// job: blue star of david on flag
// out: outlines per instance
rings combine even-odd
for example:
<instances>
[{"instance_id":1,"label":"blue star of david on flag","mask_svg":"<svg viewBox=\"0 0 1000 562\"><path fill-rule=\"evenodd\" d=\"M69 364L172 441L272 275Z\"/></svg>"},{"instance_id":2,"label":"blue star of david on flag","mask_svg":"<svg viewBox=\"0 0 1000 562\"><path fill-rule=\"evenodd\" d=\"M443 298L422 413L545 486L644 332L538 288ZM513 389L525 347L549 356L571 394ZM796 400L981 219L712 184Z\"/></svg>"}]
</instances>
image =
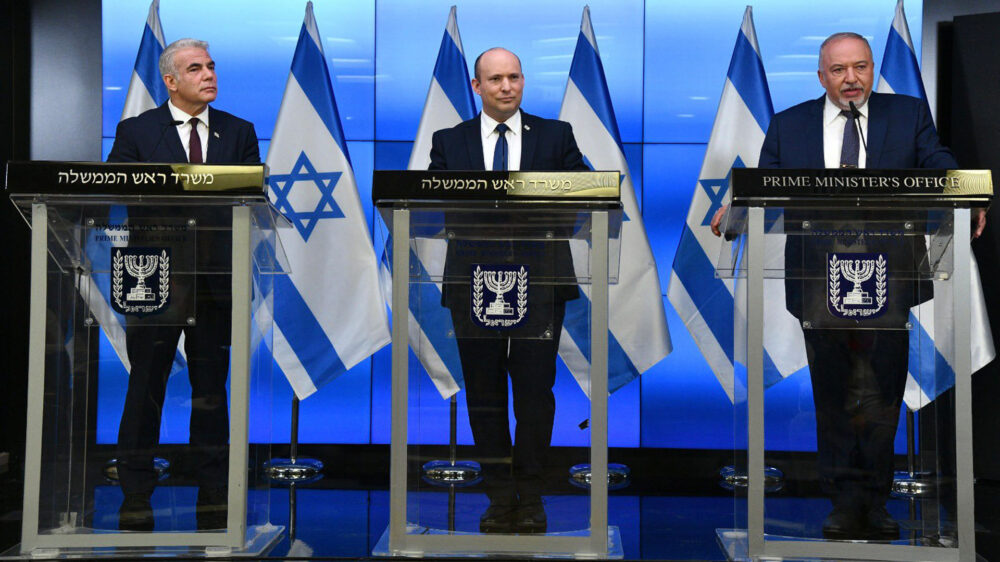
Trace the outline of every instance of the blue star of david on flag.
<instances>
[{"instance_id":1,"label":"blue star of david on flag","mask_svg":"<svg viewBox=\"0 0 1000 562\"><path fill-rule=\"evenodd\" d=\"M341 218L345 216L333 197L333 192L343 172L318 172L303 151L298 157L289 174L274 174L269 177L269 182L274 198L273 204L296 228L305 241L308 240L315 227L321 219L332 219ZM313 210L299 210L294 207L289 197L293 186L299 182L305 182L307 186L299 187L300 190L311 184L319 191L320 196ZM301 194L297 199L302 202Z\"/></svg>"},{"instance_id":2,"label":"blue star of david on flag","mask_svg":"<svg viewBox=\"0 0 1000 562\"><path fill-rule=\"evenodd\" d=\"M726 194L728 194L732 168L744 168L745 166L741 159L737 156L726 177L719 179L700 179L698 184L702 187L710 201L710 206L701 224L703 226L709 226L714 215L724 204Z\"/></svg>"}]
</instances>

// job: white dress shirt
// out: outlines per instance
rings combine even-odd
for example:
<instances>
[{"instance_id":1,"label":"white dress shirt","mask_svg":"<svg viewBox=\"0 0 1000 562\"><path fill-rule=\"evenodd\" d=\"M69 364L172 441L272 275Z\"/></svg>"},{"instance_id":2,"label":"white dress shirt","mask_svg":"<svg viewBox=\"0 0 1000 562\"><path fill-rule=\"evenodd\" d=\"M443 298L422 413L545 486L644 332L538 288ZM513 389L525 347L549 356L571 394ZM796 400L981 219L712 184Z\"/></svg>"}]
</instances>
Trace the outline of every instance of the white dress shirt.
<instances>
[{"instance_id":1,"label":"white dress shirt","mask_svg":"<svg viewBox=\"0 0 1000 562\"><path fill-rule=\"evenodd\" d=\"M844 131L848 118L841 114L841 109L837 106L826 95L824 104L823 119L824 163L826 168L840 168ZM858 125L865 142L859 141L859 150L858 167L863 169L866 165L866 151L865 146L868 136L868 107L867 102L857 107L860 114Z\"/></svg>"},{"instance_id":2,"label":"white dress shirt","mask_svg":"<svg viewBox=\"0 0 1000 562\"><path fill-rule=\"evenodd\" d=\"M505 134L508 146L508 156L507 171L518 171L520 167L522 140L522 131L521 114L519 110L504 122L510 128ZM483 148L485 169L488 171L493 169L494 153L499 134L495 129L499 122L488 116L485 112L481 112L481 137Z\"/></svg>"},{"instance_id":3,"label":"white dress shirt","mask_svg":"<svg viewBox=\"0 0 1000 562\"><path fill-rule=\"evenodd\" d=\"M190 115L176 107L169 99L168 106L173 120L182 121L182 124L176 126L184 151L185 155L190 155L190 136L191 126L190 121L193 117L197 117L198 121L198 134L201 140L202 162L207 162L207 149L209 134L209 111L207 106L199 115L195 116Z\"/></svg>"}]
</instances>

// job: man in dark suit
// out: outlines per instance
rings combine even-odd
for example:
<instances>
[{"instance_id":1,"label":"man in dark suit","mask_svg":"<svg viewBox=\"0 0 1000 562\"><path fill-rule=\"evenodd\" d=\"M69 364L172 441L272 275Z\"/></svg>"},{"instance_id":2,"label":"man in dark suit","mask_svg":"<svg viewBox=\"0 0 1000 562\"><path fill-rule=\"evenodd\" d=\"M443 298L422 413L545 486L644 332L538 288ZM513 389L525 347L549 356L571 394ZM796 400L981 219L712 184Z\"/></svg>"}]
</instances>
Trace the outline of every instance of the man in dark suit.
<instances>
[{"instance_id":1,"label":"man in dark suit","mask_svg":"<svg viewBox=\"0 0 1000 562\"><path fill-rule=\"evenodd\" d=\"M785 211L786 308L803 323L816 415L818 460L821 482L835 505L822 526L827 538L898 538L900 528L885 509L893 478L894 441L908 368L909 332L904 328L909 308L932 297L931 283L894 278L894 271L918 271L926 251L922 236L843 237L815 235L797 231L804 220L831 225L820 229L855 231L870 221L879 221L877 229L904 232L904 224L913 214L795 211ZM820 49L818 77L826 95L782 111L772 118L760 153L759 168L828 168L839 167L955 169L957 165L950 151L941 145L924 101L912 97L871 93L875 69L869 44L856 33L836 33L825 40ZM807 272L825 271L828 252L885 252L889 266L889 308L872 330L849 330L847 321L838 329L824 329L838 323L826 309L826 279L803 279ZM973 232L977 237L984 224L983 213L976 211ZM724 210L716 214L712 227L716 235ZM853 101L857 114L850 110Z\"/></svg>"},{"instance_id":2,"label":"man in dark suit","mask_svg":"<svg viewBox=\"0 0 1000 562\"><path fill-rule=\"evenodd\" d=\"M470 423L478 455L484 466L484 484L491 504L479 521L482 532L545 532L547 522L541 499L542 476L551 439L555 408L553 391L559 338L567 300L578 298L578 288L564 280L573 277L573 265L568 244L524 241L494 242L462 239L461 222L470 222L469 216L445 218L456 239L450 240L445 263L443 304L451 310L462 365ZM433 136L430 170L587 170L568 123L536 117L520 110L524 79L518 57L505 49L493 48L477 57L472 87L482 100L482 114L451 129L437 131ZM528 291L528 317L525 325L513 330L491 330L474 325L470 316L470 282L474 263L526 264L532 279L562 278L564 285L533 284ZM505 222L486 213L471 220L480 226L494 226L496 238L513 231ZM511 380L516 428L512 446L508 418L508 374Z\"/></svg>"},{"instance_id":3,"label":"man in dark suit","mask_svg":"<svg viewBox=\"0 0 1000 562\"><path fill-rule=\"evenodd\" d=\"M195 276L193 295L190 285L173 287L172 307L193 301L194 326L164 325L153 316L142 319L130 319L125 335L131 370L118 439L119 479L125 498L119 512L121 530L153 531L153 521L150 500L157 479L152 465L154 449L158 443L166 385L181 332L185 332L185 348L192 391L190 430L191 455L199 486L197 516L199 529L225 528L228 421L226 384L229 362L231 302L231 278L228 274L231 250L230 234L199 231L197 238L197 265L199 272L216 272ZM170 98L165 104L119 123L108 162L260 163L258 143L253 124L208 106L217 96L216 72L205 42L183 38L169 45L160 56L159 68ZM130 219L169 216L172 210L132 208Z\"/></svg>"}]
</instances>

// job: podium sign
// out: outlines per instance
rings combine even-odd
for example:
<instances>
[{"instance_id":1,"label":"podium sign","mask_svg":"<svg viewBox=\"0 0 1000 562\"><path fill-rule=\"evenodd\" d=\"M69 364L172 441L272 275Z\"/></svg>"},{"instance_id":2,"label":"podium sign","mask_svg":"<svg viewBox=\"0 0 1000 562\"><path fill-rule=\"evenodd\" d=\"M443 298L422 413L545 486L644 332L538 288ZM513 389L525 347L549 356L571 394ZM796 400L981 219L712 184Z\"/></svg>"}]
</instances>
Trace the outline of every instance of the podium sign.
<instances>
[{"instance_id":1,"label":"podium sign","mask_svg":"<svg viewBox=\"0 0 1000 562\"><path fill-rule=\"evenodd\" d=\"M607 483L607 440L608 282L617 282L621 209L618 172L461 172L375 171L372 197L391 234L393 336L392 341L392 413L389 526L373 553L394 556L437 553L442 555L535 554L621 557L621 545L617 529L607 525L607 486L576 488L567 484L569 466L589 461L594 482ZM556 385L554 423L544 415L552 382L537 386L537 408L515 399L516 436L508 436L507 383L533 389L527 378L545 379L550 362L554 373L556 346L571 328L574 343L590 348L590 409L571 420L559 408L561 389ZM474 410L469 417L473 436L460 424L461 454L484 465L482 481L450 490L422 479L418 467L440 453L448 438L448 397L462 389L459 403ZM590 419L588 448L557 455L550 449L549 425L564 429L579 423L581 415ZM502 394L499 406L483 398Z\"/></svg>"},{"instance_id":2,"label":"podium sign","mask_svg":"<svg viewBox=\"0 0 1000 562\"><path fill-rule=\"evenodd\" d=\"M993 193L989 171L828 169L820 170L733 169L733 204L724 227L727 237L717 261L717 274L731 283L739 309L735 311L736 382L737 412L746 407L746 418L737 420L737 456L746 453L748 476L746 529L718 531L731 559L808 558L891 560L975 560L971 430L971 304L970 207L988 205ZM903 460L892 453L903 399L917 410L954 384L954 392L937 400L950 402L957 431L948 434L939 420L921 416L921 443L915 470L928 474L931 493L908 499L890 498L894 466ZM791 432L801 432L799 439L817 438L817 452L807 451L808 462L796 462L786 443ZM779 407L766 388L776 385L800 385L803 401ZM765 465L784 471L784 488L798 491L795 498L765 487Z\"/></svg>"},{"instance_id":3,"label":"podium sign","mask_svg":"<svg viewBox=\"0 0 1000 562\"><path fill-rule=\"evenodd\" d=\"M284 220L266 200L265 166L232 166L51 162L11 162L7 169L7 192L32 229L28 412L21 554L36 556L91 556L104 547L135 555L165 552L177 554L260 553L274 542L281 530L271 525L266 481L257 472L270 455L266 447L249 447L250 427L269 428L271 365L269 349L272 276L288 271L275 228ZM114 428L110 440L99 436L98 416L121 420L129 369L159 353L168 367L175 350L159 343L197 326L225 326L229 372L228 425L202 426L188 440L150 450L118 450L115 434L136 428ZM145 516L151 530L118 530L125 526L121 466L111 459L135 453L170 459L172 468L155 484ZM193 420L201 410L226 413L227 405L192 404L192 394L176 397L168 392L163 409L191 408ZM171 442L179 441L166 426L159 433ZM158 429L163 411L149 416ZM155 466L138 466L138 471L151 474ZM139 390L141 401L155 393ZM218 430L218 440L203 433ZM150 409L146 402L131 407Z\"/></svg>"}]
</instances>

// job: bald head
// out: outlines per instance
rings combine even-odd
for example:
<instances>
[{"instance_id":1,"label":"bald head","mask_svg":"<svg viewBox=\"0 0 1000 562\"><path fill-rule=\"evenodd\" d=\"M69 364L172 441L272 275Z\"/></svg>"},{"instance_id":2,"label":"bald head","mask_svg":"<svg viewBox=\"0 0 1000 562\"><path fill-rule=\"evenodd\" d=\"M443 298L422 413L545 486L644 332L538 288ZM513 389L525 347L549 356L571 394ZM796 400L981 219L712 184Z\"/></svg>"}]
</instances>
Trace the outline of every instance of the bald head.
<instances>
[{"instance_id":1,"label":"bald head","mask_svg":"<svg viewBox=\"0 0 1000 562\"><path fill-rule=\"evenodd\" d=\"M524 82L520 60L514 53L502 48L491 48L477 57L475 64L475 77L471 81L472 88L481 98L484 113L499 122L504 122L518 111L522 97Z\"/></svg>"},{"instance_id":2,"label":"bald head","mask_svg":"<svg viewBox=\"0 0 1000 562\"><path fill-rule=\"evenodd\" d=\"M487 50L480 54L476 59L474 63L474 76L476 79L480 79L480 64L484 56L505 53L510 56L513 56L517 63L519 70L521 65L518 56L512 52L500 47L495 47Z\"/></svg>"}]
</instances>

